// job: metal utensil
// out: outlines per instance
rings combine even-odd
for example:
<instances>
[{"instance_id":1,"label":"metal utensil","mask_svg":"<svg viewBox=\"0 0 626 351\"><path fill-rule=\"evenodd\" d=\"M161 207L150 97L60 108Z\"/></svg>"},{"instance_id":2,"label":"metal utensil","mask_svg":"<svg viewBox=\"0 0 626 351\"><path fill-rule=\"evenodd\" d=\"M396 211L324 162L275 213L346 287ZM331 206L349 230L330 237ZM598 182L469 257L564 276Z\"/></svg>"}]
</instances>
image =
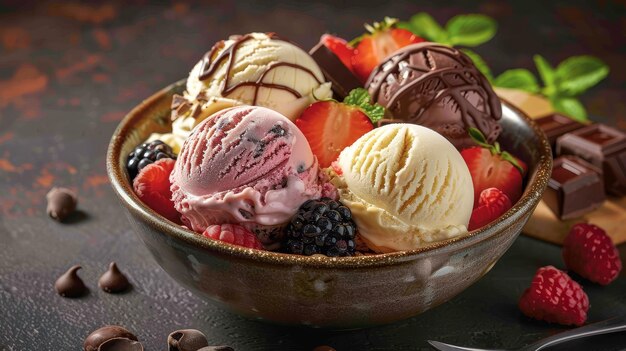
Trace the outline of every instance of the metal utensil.
<instances>
[{"instance_id":1,"label":"metal utensil","mask_svg":"<svg viewBox=\"0 0 626 351\"><path fill-rule=\"evenodd\" d=\"M585 337L622 331L626 331L626 316L620 316L603 321L572 329L540 340L532 344L516 349L518 351L538 351L550 346ZM462 347L435 341L428 340L429 344L438 350L443 351L506 351L504 350L486 349Z\"/></svg>"}]
</instances>

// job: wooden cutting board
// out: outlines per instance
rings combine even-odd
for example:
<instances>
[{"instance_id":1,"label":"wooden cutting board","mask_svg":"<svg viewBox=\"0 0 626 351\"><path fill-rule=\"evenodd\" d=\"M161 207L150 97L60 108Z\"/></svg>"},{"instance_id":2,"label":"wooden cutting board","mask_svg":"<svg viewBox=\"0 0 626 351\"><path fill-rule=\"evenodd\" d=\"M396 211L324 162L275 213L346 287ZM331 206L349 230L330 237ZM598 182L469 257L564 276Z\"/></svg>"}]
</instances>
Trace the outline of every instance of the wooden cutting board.
<instances>
[{"instance_id":1,"label":"wooden cutting board","mask_svg":"<svg viewBox=\"0 0 626 351\"><path fill-rule=\"evenodd\" d=\"M573 224L581 222L588 222L602 227L613 240L615 244L626 242L626 197L621 198L609 197L601 207L579 218L565 221L560 221L542 200L523 230L523 234L557 244L561 244ZM534 119L554 112L549 102L542 97L517 90L496 88L497 94L517 107Z\"/></svg>"}]
</instances>

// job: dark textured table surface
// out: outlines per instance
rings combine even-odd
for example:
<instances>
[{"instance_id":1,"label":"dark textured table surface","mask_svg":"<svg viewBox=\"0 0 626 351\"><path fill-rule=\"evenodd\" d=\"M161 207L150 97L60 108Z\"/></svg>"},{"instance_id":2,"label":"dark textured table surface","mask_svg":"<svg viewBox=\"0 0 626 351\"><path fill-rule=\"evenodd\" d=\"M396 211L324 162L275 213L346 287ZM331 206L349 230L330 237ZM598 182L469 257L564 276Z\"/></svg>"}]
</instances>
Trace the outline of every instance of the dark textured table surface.
<instances>
[{"instance_id":1,"label":"dark textured table surface","mask_svg":"<svg viewBox=\"0 0 626 351\"><path fill-rule=\"evenodd\" d=\"M449 302L412 319L387 326L355 331L331 331L281 327L246 320L202 301L178 285L162 271L129 228L105 174L105 150L115 126L128 110L159 88L186 76L193 64L215 41L237 32L274 31L309 49L326 30L350 38L362 32L362 25L387 15L405 18L418 11L428 11L441 22L458 13L479 12L492 16L501 24L496 38L477 49L497 73L510 67L532 67L532 55L539 52L554 63L574 54L593 54L611 65L610 77L582 98L593 118L626 130L626 69L626 3L607 1L480 2L418 1L342 1L289 3L212 1L206 5L178 3L142 4L81 4L72 2L40 3L25 1L3 1L0 7L0 350L79 350L86 335L103 324L121 324L135 332L148 350L164 350L168 333L183 327L201 329L213 344L229 344L237 350L308 350L325 343L341 350L428 350L427 338L475 347L514 348L566 329L523 317L515 305L537 268L548 264L563 268L559 247L522 236L483 279ZM582 281L591 302L589 322L626 314L626 277L624 273L607 288ZM44 195L54 185L68 186L80 192L80 213L70 224L60 224L46 217ZM55 278L73 264L82 264L81 275L92 291L83 299L65 299L57 296L52 287ZM110 261L117 261L135 287L123 295L110 295L100 291L95 283ZM625 332L558 347L552 350L626 350ZM621 256L626 259L626 245L620 246Z\"/></svg>"}]
</instances>

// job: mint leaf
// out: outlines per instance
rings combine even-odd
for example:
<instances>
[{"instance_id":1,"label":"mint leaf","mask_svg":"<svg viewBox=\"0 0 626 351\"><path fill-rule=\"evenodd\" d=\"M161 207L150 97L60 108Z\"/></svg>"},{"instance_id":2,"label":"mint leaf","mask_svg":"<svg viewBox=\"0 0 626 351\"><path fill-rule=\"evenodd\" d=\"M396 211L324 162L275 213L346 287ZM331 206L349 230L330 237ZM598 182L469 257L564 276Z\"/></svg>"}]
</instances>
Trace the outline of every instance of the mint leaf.
<instances>
[{"instance_id":1,"label":"mint leaf","mask_svg":"<svg viewBox=\"0 0 626 351\"><path fill-rule=\"evenodd\" d=\"M606 77L609 72L609 67L602 61L596 57L588 56L574 56L563 61L556 67L556 81L559 92L565 95L572 96L578 95L595 85Z\"/></svg>"},{"instance_id":2,"label":"mint leaf","mask_svg":"<svg viewBox=\"0 0 626 351\"><path fill-rule=\"evenodd\" d=\"M526 91L532 93L536 93L540 90L539 86L535 77L529 70L523 69L511 69L504 72L495 78L492 84L499 87L507 88L518 89Z\"/></svg>"},{"instance_id":3,"label":"mint leaf","mask_svg":"<svg viewBox=\"0 0 626 351\"><path fill-rule=\"evenodd\" d=\"M543 82L545 87L542 91L543 94L549 97L556 93L555 74L554 70L544 57L538 54L533 56L534 61L538 72Z\"/></svg>"},{"instance_id":4,"label":"mint leaf","mask_svg":"<svg viewBox=\"0 0 626 351\"><path fill-rule=\"evenodd\" d=\"M362 109L372 122L372 123L376 123L384 117L385 110L384 107L376 103L372 105L370 96L367 90L363 88L357 88L350 91L349 95L345 97L343 103L349 105L356 106Z\"/></svg>"},{"instance_id":5,"label":"mint leaf","mask_svg":"<svg viewBox=\"0 0 626 351\"><path fill-rule=\"evenodd\" d=\"M576 98L570 97L562 97L556 96L550 99L551 102L556 111L560 112L573 119L580 122L584 122L588 121L587 115L586 111L584 107Z\"/></svg>"},{"instance_id":6,"label":"mint leaf","mask_svg":"<svg viewBox=\"0 0 626 351\"><path fill-rule=\"evenodd\" d=\"M446 30L449 36L451 45L477 46L490 40L495 34L497 30L497 24L493 19L485 15L479 14L469 14L467 15L458 15L449 20L446 25Z\"/></svg>"},{"instance_id":7,"label":"mint leaf","mask_svg":"<svg viewBox=\"0 0 626 351\"><path fill-rule=\"evenodd\" d=\"M489 67L482 57L475 52L469 49L461 49L461 51L467 55L473 62L474 64L477 68L490 82L493 81L493 76L491 71Z\"/></svg>"},{"instance_id":8,"label":"mint leaf","mask_svg":"<svg viewBox=\"0 0 626 351\"><path fill-rule=\"evenodd\" d=\"M428 14L423 12L413 15L408 22L399 22L397 25L398 28L406 29L423 38L428 40L445 44L448 44L448 36L445 30Z\"/></svg>"}]
</instances>

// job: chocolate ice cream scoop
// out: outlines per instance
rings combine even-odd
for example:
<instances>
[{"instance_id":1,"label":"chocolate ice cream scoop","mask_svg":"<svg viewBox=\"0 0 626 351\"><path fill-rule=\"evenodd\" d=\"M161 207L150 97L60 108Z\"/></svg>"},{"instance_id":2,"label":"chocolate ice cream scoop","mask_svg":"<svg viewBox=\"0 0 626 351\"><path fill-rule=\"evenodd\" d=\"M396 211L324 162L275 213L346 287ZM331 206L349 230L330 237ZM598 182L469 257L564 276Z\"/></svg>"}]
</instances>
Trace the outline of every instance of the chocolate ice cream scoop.
<instances>
[{"instance_id":1,"label":"chocolate ice cream scoop","mask_svg":"<svg viewBox=\"0 0 626 351\"><path fill-rule=\"evenodd\" d=\"M392 118L405 122L418 124L434 130L443 135L459 149L474 145L468 134L469 127L476 127L485 135L489 143L493 143L500 133L501 127L498 122L502 114L500 101L485 77L475 66L469 57L457 49L434 43L420 43L404 47L381 63L371 74L366 85L374 101L386 107Z\"/></svg>"}]
</instances>

